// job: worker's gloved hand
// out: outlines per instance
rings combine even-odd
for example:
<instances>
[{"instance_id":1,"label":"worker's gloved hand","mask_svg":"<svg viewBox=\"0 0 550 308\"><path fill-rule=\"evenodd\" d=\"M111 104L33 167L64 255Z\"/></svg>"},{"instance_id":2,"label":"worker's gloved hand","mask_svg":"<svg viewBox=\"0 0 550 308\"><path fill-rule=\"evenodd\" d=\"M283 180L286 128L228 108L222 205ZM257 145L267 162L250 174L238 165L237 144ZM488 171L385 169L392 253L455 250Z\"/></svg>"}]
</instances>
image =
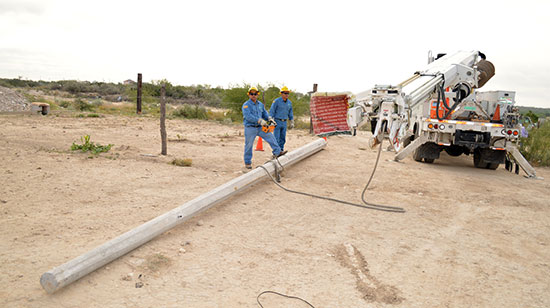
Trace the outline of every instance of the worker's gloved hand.
<instances>
[{"instance_id":1,"label":"worker's gloved hand","mask_svg":"<svg viewBox=\"0 0 550 308\"><path fill-rule=\"evenodd\" d=\"M260 118L258 122L261 126L265 126L268 125L267 121L262 118Z\"/></svg>"},{"instance_id":2,"label":"worker's gloved hand","mask_svg":"<svg viewBox=\"0 0 550 308\"><path fill-rule=\"evenodd\" d=\"M273 117L269 116L268 118L268 122L276 123L275 122L275 121Z\"/></svg>"},{"instance_id":3,"label":"worker's gloved hand","mask_svg":"<svg viewBox=\"0 0 550 308\"><path fill-rule=\"evenodd\" d=\"M295 126L295 124L294 120L290 120L290 129L293 129Z\"/></svg>"}]
</instances>

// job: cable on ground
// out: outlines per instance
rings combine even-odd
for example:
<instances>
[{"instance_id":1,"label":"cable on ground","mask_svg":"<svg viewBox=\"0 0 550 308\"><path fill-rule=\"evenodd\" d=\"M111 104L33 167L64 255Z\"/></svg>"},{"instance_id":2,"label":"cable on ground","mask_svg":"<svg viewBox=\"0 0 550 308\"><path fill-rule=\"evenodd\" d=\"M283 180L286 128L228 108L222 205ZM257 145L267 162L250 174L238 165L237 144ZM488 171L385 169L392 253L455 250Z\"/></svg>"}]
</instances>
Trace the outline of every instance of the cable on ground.
<instances>
[{"instance_id":1,"label":"cable on ground","mask_svg":"<svg viewBox=\"0 0 550 308\"><path fill-rule=\"evenodd\" d=\"M314 306L305 300L301 298L293 296L287 295L273 291L271 291L267 290L269 291L264 291L260 293L257 297L257 302L260 307L264 308L259 299L261 295L269 293L278 295L284 297L292 299L297 299L305 303L310 306L310 307L315 308Z\"/></svg>"},{"instance_id":2,"label":"cable on ground","mask_svg":"<svg viewBox=\"0 0 550 308\"><path fill-rule=\"evenodd\" d=\"M311 197L340 203L353 206L369 209L390 212L403 213L406 211L400 207L381 205L367 202L364 197L366 191L372 180L378 164L382 147L382 143L381 143L373 170L369 179L362 192L361 197L364 204L359 204L337 199L293 190L287 188L278 183L264 166L257 166L260 168L264 169L264 170L275 184L284 190L288 192L294 193ZM276 162L272 160L275 170L276 177L280 180L279 169L278 171L277 163L279 164L283 172L284 169L281 163L275 158Z\"/></svg>"}]
</instances>

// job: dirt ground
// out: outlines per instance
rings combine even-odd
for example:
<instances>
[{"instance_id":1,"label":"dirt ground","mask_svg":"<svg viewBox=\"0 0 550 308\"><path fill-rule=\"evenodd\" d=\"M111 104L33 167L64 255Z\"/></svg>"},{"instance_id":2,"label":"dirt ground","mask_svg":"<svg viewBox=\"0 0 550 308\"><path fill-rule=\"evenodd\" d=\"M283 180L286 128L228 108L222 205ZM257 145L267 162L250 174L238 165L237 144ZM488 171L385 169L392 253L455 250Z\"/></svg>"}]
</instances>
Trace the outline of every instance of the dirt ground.
<instances>
[{"instance_id":1,"label":"dirt ground","mask_svg":"<svg viewBox=\"0 0 550 308\"><path fill-rule=\"evenodd\" d=\"M371 202L405 207L405 214L373 211L288 193L266 180L206 211L126 255L53 294L46 294L38 279L45 272L242 174L243 126L191 120L168 120L168 157L161 157L158 119L131 117L76 118L66 115L31 116L2 114L0 118L0 282L0 307L257 307L256 298L261 291L271 290L303 298L316 307L550 307L550 169L537 167L537 174L545 180L532 180L507 172L501 167L495 171L474 168L471 157L450 157L445 154L433 164L416 163L410 157L399 163L391 161L394 153L384 152L367 196ZM359 132L359 136L330 136L326 149L286 170L281 183L289 188L357 202L374 165L377 151L366 148L369 132ZM95 158L68 149L84 135L90 135L93 142L114 145L110 151ZM261 298L264 307L307 307L305 303L265 293ZM293 150L316 139L305 131L294 130L289 132L287 150ZM264 143L265 152L254 152L254 167L270 159L269 146ZM192 167L178 167L168 163L175 158L192 158Z\"/></svg>"}]
</instances>

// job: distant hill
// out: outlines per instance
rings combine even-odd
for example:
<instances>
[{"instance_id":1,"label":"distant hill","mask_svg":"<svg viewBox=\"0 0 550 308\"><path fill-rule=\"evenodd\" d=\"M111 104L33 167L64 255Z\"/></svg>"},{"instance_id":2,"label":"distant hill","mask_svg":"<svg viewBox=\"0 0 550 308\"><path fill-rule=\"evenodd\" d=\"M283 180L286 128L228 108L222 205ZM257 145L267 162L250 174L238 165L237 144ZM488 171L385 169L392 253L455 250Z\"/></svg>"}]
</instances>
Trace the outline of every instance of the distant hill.
<instances>
[{"instance_id":1,"label":"distant hill","mask_svg":"<svg viewBox=\"0 0 550 308\"><path fill-rule=\"evenodd\" d=\"M550 115L550 108L544 108L532 107L516 106L519 108L519 112L522 114L525 114L530 111L536 114L540 117L549 117Z\"/></svg>"}]
</instances>

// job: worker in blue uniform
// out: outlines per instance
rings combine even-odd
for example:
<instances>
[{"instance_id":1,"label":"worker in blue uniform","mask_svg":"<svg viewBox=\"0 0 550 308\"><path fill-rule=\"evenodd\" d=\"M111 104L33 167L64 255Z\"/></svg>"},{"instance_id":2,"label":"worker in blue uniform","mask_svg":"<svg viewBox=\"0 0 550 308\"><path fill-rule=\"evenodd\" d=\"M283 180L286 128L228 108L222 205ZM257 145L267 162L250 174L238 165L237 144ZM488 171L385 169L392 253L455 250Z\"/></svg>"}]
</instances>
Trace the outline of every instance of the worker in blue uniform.
<instances>
[{"instance_id":1,"label":"worker in blue uniform","mask_svg":"<svg viewBox=\"0 0 550 308\"><path fill-rule=\"evenodd\" d=\"M289 127L290 129L294 128L294 119L292 106L292 102L288 99L290 92L288 88L285 86L280 89L281 97L274 100L271 106L269 114L273 118L274 118L277 124L274 131L274 135L281 150L284 150L284 146L286 142L287 123L289 123Z\"/></svg>"},{"instance_id":2,"label":"worker in blue uniform","mask_svg":"<svg viewBox=\"0 0 550 308\"><path fill-rule=\"evenodd\" d=\"M257 136L259 136L269 144L272 149L272 153L275 158L286 154L286 151L281 151L272 132L265 132L262 130L262 126L267 126L269 121L273 120L271 118L265 109L264 104L258 100L259 90L255 87L251 87L248 91L249 100L246 101L242 106L243 119L245 140L244 155L245 169L252 169L252 158L254 141Z\"/></svg>"}]
</instances>

